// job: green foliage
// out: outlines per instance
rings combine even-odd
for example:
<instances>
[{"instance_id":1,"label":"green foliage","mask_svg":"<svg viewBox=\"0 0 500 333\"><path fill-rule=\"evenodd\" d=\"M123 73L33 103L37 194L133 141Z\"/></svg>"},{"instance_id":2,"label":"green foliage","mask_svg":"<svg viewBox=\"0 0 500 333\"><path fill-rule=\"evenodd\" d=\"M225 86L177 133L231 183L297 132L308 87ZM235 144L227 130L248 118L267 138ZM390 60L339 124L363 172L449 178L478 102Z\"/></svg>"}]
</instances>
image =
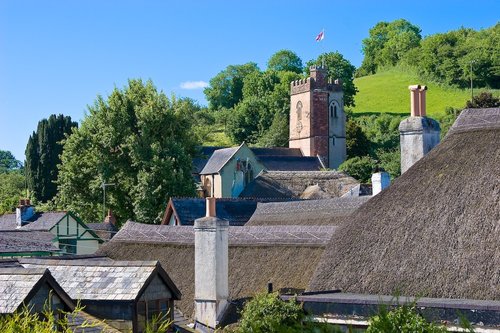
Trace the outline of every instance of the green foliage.
<instances>
[{"instance_id":1,"label":"green foliage","mask_svg":"<svg viewBox=\"0 0 500 333\"><path fill-rule=\"evenodd\" d=\"M444 33L433 34L422 39L418 27L405 20L397 20L392 22L378 22L370 31L370 36L363 40L363 51L365 56L362 65L355 75L359 77L374 74L389 66L403 65L411 68L418 73L419 80L431 81L452 86L465 88L470 86L471 78L475 87L500 88L500 59L497 55L500 51L500 22L490 28L477 31L472 29L462 28Z\"/></svg>"},{"instance_id":2,"label":"green foliage","mask_svg":"<svg viewBox=\"0 0 500 333\"><path fill-rule=\"evenodd\" d=\"M7 213L13 212L19 203L19 199L25 196L25 178L23 174L19 171L12 171L5 173L0 173L0 215Z\"/></svg>"},{"instance_id":3,"label":"green foliage","mask_svg":"<svg viewBox=\"0 0 500 333\"><path fill-rule=\"evenodd\" d=\"M361 156L363 157L355 156L357 157L350 158L345 161L339 166L338 170L344 172L358 180L363 183L369 183L371 180L371 176L376 168L376 161L369 156Z\"/></svg>"},{"instance_id":4,"label":"green foliage","mask_svg":"<svg viewBox=\"0 0 500 333\"><path fill-rule=\"evenodd\" d=\"M487 92L483 92L478 95L474 96L473 95L472 101L468 100L465 107L468 108L491 108L500 107L500 98L493 96L492 93Z\"/></svg>"},{"instance_id":5,"label":"green foliage","mask_svg":"<svg viewBox=\"0 0 500 333\"><path fill-rule=\"evenodd\" d=\"M61 141L65 139L67 135L71 134L73 128L77 127L78 123L70 121L72 117L61 115L52 115L47 119L43 119L38 122L37 130L29 138L25 152L26 156L26 160L25 164L27 185L32 199L39 202L45 202L54 198L57 192L57 186L54 182L57 180L58 172L57 166L60 162L60 156L62 152L62 145Z\"/></svg>"},{"instance_id":6,"label":"green foliage","mask_svg":"<svg viewBox=\"0 0 500 333\"><path fill-rule=\"evenodd\" d=\"M226 125L226 133L233 143L238 144L244 141L251 144L255 143L261 146L283 146L288 144L288 125L290 102L290 94L289 90L290 82L299 78L298 74L293 72L268 70L264 72L255 72L247 76L244 81L243 94L243 98L228 115Z\"/></svg>"},{"instance_id":7,"label":"green foliage","mask_svg":"<svg viewBox=\"0 0 500 333\"><path fill-rule=\"evenodd\" d=\"M356 122L350 118L348 118L346 124L346 140L347 156L350 157L369 155L370 151L370 142L360 126Z\"/></svg>"},{"instance_id":8,"label":"green foliage","mask_svg":"<svg viewBox=\"0 0 500 333\"><path fill-rule=\"evenodd\" d=\"M99 321L84 320L81 324L77 325L73 324L75 318L81 315L83 308L77 305L73 312L69 313L65 312L61 312L62 316L52 311L46 303L42 312L43 313L39 313L32 311L27 307L25 307L20 311L0 317L0 332L5 333L30 333L34 332L41 333L48 333L65 332L63 333L83 332L87 328L94 328L99 325Z\"/></svg>"},{"instance_id":9,"label":"green foliage","mask_svg":"<svg viewBox=\"0 0 500 333\"><path fill-rule=\"evenodd\" d=\"M378 314L370 319L369 326L366 332L371 333L444 333L448 331L444 328L428 322L417 313L415 305L401 305L390 311L385 308L381 308Z\"/></svg>"},{"instance_id":10,"label":"green foliage","mask_svg":"<svg viewBox=\"0 0 500 333\"><path fill-rule=\"evenodd\" d=\"M338 52L330 52L319 55L317 59L307 62L306 72L309 74L309 67L314 65L319 66L324 64L328 70L328 78L332 80L341 79L344 93L344 105L348 107L351 106L355 106L355 101L354 97L358 91L354 83L354 75L356 68Z\"/></svg>"},{"instance_id":11,"label":"green foliage","mask_svg":"<svg viewBox=\"0 0 500 333\"><path fill-rule=\"evenodd\" d=\"M204 91L206 97L209 104L210 109L217 110L221 108L232 108L242 99L243 95L242 91L243 87L243 82L246 76L256 71L259 71L257 64L250 62L242 65L230 65L211 79L209 87L205 88Z\"/></svg>"},{"instance_id":12,"label":"green foliage","mask_svg":"<svg viewBox=\"0 0 500 333\"><path fill-rule=\"evenodd\" d=\"M78 129L65 141L58 181L58 204L78 213L86 221L98 221L103 219L102 197L103 199L102 183L113 183L106 190L106 206L112 208L119 222L130 219L146 223L158 223L168 198L174 196L194 196L194 185L191 173L191 155L197 142L197 137L193 130L193 117L200 108L188 99L169 98L155 88L151 81L144 83L140 80L129 80L128 85L121 90L116 88L106 100L99 95L93 105L89 107L89 112Z\"/></svg>"},{"instance_id":13,"label":"green foliage","mask_svg":"<svg viewBox=\"0 0 500 333\"><path fill-rule=\"evenodd\" d=\"M259 294L245 304L240 323L239 332L243 333L250 332L259 333L270 332L283 332L284 328L293 326L301 322L305 315L300 304L294 301L285 302L280 299L277 293L271 293L269 294Z\"/></svg>"},{"instance_id":14,"label":"green foliage","mask_svg":"<svg viewBox=\"0 0 500 333\"><path fill-rule=\"evenodd\" d=\"M374 27L369 30L369 37L362 40L364 57L361 67L357 72L357 76L362 76L376 73L379 68L386 66L392 66L397 64L409 50L419 46L421 38L421 29L418 27L403 19L399 19L391 22L379 22Z\"/></svg>"},{"instance_id":15,"label":"green foliage","mask_svg":"<svg viewBox=\"0 0 500 333\"><path fill-rule=\"evenodd\" d=\"M268 69L278 71L287 71L294 72L299 74L303 72L303 67L302 60L297 55L297 54L289 50L280 50L271 57L268 62Z\"/></svg>"},{"instance_id":16,"label":"green foliage","mask_svg":"<svg viewBox=\"0 0 500 333\"><path fill-rule=\"evenodd\" d=\"M388 172L392 179L397 178L401 173L401 157L400 148L398 144L398 147L389 150L379 149L375 152L378 160L378 164L379 168Z\"/></svg>"},{"instance_id":17,"label":"green foliage","mask_svg":"<svg viewBox=\"0 0 500 333\"><path fill-rule=\"evenodd\" d=\"M4 173L10 171L22 168L22 163L15 158L13 154L9 151L0 150L0 173Z\"/></svg>"}]
</instances>

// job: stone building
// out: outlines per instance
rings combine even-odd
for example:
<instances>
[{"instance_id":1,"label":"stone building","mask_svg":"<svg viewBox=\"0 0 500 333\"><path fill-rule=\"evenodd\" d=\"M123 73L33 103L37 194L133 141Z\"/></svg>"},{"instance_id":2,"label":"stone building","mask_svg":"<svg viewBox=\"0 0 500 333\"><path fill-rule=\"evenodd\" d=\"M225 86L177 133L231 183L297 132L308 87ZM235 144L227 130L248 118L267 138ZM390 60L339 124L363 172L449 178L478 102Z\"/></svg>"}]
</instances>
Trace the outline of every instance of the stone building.
<instances>
[{"instance_id":1,"label":"stone building","mask_svg":"<svg viewBox=\"0 0 500 333\"><path fill-rule=\"evenodd\" d=\"M310 78L298 80L291 82L290 117L290 125L289 148L300 148L305 156L319 156L327 167L335 169L346 159L346 121L344 107L342 84L339 79L332 83L327 81L327 70L323 67L311 66L310 71Z\"/></svg>"}]
</instances>

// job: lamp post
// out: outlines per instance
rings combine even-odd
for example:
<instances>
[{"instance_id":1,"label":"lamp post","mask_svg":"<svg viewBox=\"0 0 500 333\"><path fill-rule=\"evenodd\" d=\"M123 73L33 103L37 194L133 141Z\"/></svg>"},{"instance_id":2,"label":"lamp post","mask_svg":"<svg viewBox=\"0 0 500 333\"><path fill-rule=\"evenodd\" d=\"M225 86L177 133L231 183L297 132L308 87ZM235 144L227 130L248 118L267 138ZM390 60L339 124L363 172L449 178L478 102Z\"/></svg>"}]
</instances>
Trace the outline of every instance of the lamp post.
<instances>
[{"instance_id":1,"label":"lamp post","mask_svg":"<svg viewBox=\"0 0 500 333\"><path fill-rule=\"evenodd\" d=\"M103 205L104 217L106 217L106 206L105 208L106 200L106 187L109 186L114 186L117 184L113 183L107 183L103 182L101 186L103 189Z\"/></svg>"}]
</instances>

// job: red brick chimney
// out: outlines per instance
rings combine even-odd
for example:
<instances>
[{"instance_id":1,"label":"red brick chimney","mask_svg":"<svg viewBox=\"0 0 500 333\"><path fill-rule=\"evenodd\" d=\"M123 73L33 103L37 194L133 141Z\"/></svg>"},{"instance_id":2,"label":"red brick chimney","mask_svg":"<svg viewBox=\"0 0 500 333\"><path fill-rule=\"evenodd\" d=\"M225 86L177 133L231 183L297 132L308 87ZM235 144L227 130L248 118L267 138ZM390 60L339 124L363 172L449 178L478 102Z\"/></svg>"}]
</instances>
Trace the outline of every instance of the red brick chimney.
<instances>
[{"instance_id":1,"label":"red brick chimney","mask_svg":"<svg viewBox=\"0 0 500 333\"><path fill-rule=\"evenodd\" d=\"M116 219L112 213L111 209L108 210L108 215L106 217L104 221L104 223L109 223L115 226L116 224Z\"/></svg>"}]
</instances>

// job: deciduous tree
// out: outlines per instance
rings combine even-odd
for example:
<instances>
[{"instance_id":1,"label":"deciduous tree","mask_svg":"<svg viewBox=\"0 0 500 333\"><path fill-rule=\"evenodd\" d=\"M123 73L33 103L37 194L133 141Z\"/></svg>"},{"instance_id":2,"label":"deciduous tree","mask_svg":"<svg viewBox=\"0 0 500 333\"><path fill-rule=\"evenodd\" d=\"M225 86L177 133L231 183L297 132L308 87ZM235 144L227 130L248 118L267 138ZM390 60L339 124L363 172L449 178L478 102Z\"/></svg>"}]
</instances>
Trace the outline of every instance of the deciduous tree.
<instances>
[{"instance_id":1,"label":"deciduous tree","mask_svg":"<svg viewBox=\"0 0 500 333\"><path fill-rule=\"evenodd\" d=\"M105 99L99 95L80 126L65 142L58 182L58 201L67 208L75 211L87 221L102 221L103 182L113 184L106 189L106 205L112 208L120 223L129 218L146 223L159 222L168 198L174 196L194 196L194 184L192 176L191 154L196 144L196 136L192 129L193 114L200 108L188 99L169 98L163 93L158 91L150 80L146 84L140 80L129 80L128 85L122 89L116 89Z\"/></svg>"}]
</instances>

